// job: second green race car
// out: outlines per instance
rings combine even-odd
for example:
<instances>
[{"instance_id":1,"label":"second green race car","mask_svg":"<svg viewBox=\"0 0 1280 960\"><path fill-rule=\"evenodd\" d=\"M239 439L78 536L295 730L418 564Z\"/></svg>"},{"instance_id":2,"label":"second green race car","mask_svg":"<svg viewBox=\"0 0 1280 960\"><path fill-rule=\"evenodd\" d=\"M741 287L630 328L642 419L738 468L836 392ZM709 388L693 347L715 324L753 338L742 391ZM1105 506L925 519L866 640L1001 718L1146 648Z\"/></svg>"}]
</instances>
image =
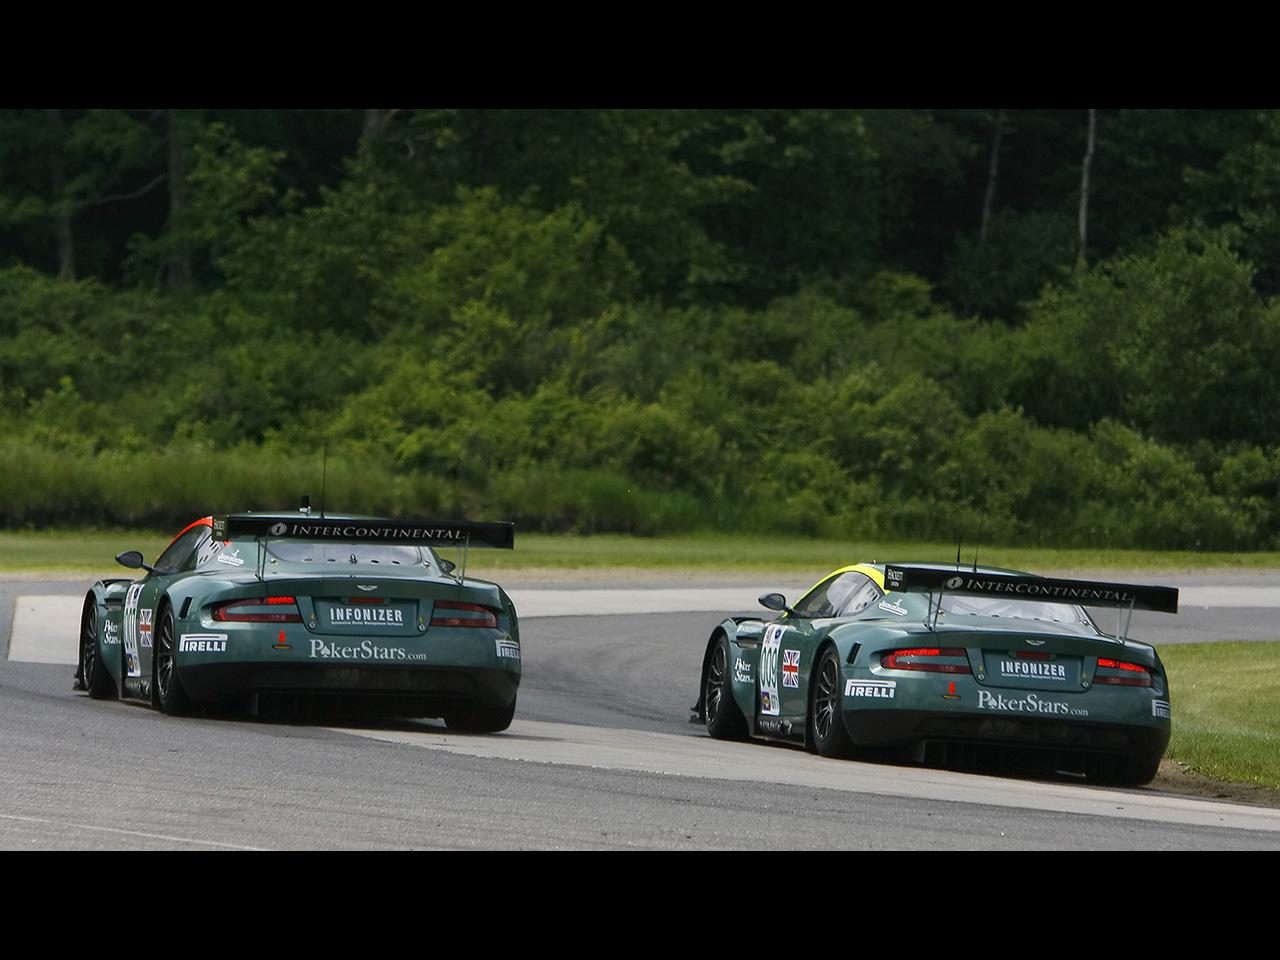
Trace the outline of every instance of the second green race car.
<instances>
[{"instance_id":1,"label":"second green race car","mask_svg":"<svg viewBox=\"0 0 1280 960\"><path fill-rule=\"evenodd\" d=\"M774 620L738 616L723 621L710 637L703 656L699 699L693 710L714 738L755 738L801 743L827 757L849 756L861 747L902 748L914 759L930 763L1002 770L1030 769L1079 775L1110 783L1137 785L1151 781L1169 740L1171 708L1167 674L1154 647L1127 638L1127 615L1135 609L1177 613L1178 592L1174 588L1047 578L989 567L961 570L955 565L862 563L834 570L791 607L780 593L760 597L762 605L781 614ZM1086 610L1086 605L1118 608L1117 633L1107 634Z\"/></svg>"},{"instance_id":2,"label":"second green race car","mask_svg":"<svg viewBox=\"0 0 1280 960\"><path fill-rule=\"evenodd\" d=\"M443 718L451 728L478 731L505 730L514 714L522 662L517 616L510 598L497 584L465 577L465 551L472 546L513 547L512 524L249 513L197 519L182 530L151 565L135 550L116 558L125 566L146 571L141 580L105 579L90 587L82 607L77 684L92 697L139 699L175 715L202 703L249 700L274 704L338 700L370 712ZM464 549L463 572L435 552L440 545Z\"/></svg>"}]
</instances>

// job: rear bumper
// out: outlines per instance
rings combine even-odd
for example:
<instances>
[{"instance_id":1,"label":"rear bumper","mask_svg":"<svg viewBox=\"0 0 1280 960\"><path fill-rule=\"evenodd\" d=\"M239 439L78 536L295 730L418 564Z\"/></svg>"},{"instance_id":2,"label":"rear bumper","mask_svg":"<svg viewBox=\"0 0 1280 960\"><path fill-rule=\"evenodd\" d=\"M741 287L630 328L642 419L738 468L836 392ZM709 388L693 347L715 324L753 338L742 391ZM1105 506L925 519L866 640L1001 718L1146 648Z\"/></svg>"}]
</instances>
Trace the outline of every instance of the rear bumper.
<instances>
[{"instance_id":1,"label":"rear bumper","mask_svg":"<svg viewBox=\"0 0 1280 960\"><path fill-rule=\"evenodd\" d=\"M890 747L924 743L985 745L995 747L1011 747L1067 753L1120 755L1157 762L1163 755L1171 735L1168 727L1100 722L1091 722L981 714L904 709L846 711L843 715L846 727L855 742L861 745Z\"/></svg>"},{"instance_id":2,"label":"rear bumper","mask_svg":"<svg viewBox=\"0 0 1280 960\"><path fill-rule=\"evenodd\" d=\"M209 701L241 697L253 694L329 694L371 697L408 698L421 702L422 716L440 715L440 709L459 702L507 708L516 697L520 674L505 668L311 663L232 662L228 663L179 663L179 679L192 700Z\"/></svg>"}]
</instances>

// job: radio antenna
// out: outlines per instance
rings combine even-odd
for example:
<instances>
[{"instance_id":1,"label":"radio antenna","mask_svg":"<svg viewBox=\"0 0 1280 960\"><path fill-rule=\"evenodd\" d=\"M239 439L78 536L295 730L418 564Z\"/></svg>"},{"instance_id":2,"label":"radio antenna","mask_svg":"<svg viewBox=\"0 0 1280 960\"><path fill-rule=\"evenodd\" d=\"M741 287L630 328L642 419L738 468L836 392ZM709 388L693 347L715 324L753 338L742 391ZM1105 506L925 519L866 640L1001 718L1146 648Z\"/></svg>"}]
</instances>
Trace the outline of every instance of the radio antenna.
<instances>
[{"instance_id":1,"label":"radio antenna","mask_svg":"<svg viewBox=\"0 0 1280 960\"><path fill-rule=\"evenodd\" d=\"M978 552L980 544L985 513L980 513L980 521L978 531L978 536L975 542L975 554L973 564L973 572L977 574Z\"/></svg>"},{"instance_id":2,"label":"radio antenna","mask_svg":"<svg viewBox=\"0 0 1280 960\"><path fill-rule=\"evenodd\" d=\"M327 440L323 448L322 477L322 483L320 495L320 518L324 520L324 506L325 486L327 474Z\"/></svg>"}]
</instances>

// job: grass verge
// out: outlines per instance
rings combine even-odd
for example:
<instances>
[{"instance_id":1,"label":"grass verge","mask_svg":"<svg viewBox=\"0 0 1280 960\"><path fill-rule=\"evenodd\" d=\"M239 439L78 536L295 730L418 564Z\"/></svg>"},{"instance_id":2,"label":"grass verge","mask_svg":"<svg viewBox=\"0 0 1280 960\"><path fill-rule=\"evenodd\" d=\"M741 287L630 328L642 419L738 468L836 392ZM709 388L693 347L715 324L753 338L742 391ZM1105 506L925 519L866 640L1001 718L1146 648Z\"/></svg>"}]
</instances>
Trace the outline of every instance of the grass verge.
<instances>
[{"instance_id":1,"label":"grass verge","mask_svg":"<svg viewBox=\"0 0 1280 960\"><path fill-rule=\"evenodd\" d=\"M532 568L567 569L631 568L675 572L822 572L847 563L865 560L954 560L956 544L819 540L779 536L707 534L649 537L606 534L587 536L518 533L515 551L472 550L468 560L469 569L480 575ZM1086 571L1135 570L1169 571L1212 568L1235 570L1280 568L1280 553L1228 553L980 546L980 563L1033 571L1064 570ZM0 571L96 571L112 568L114 555L126 549L140 549L150 561L162 550L172 536L149 531L88 531L0 532ZM963 562L973 563L973 548L965 547Z\"/></svg>"},{"instance_id":2,"label":"grass verge","mask_svg":"<svg viewBox=\"0 0 1280 960\"><path fill-rule=\"evenodd\" d=\"M1159 652L1169 674L1173 717L1172 738L1166 755L1198 773L1217 780L1254 784L1280 791L1280 642L1224 642L1166 645Z\"/></svg>"}]
</instances>

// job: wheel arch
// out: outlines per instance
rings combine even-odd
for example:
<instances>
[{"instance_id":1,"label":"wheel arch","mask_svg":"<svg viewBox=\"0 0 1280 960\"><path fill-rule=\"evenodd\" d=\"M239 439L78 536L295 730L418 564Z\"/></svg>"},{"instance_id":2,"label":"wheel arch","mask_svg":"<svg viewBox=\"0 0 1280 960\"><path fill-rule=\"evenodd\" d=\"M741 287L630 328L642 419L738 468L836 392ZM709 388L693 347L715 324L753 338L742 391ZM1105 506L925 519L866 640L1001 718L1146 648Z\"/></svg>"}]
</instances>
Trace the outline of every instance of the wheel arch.
<instances>
[{"instance_id":1,"label":"wheel arch","mask_svg":"<svg viewBox=\"0 0 1280 960\"><path fill-rule=\"evenodd\" d=\"M174 608L174 602L169 590L165 589L158 598L155 607L155 618L152 630L151 664L150 668L151 678L150 700L154 709L161 710L158 682L158 654L160 642L160 632L165 614ZM173 668L175 676L179 675L178 658L178 633L177 618L175 613L174 620L173 653Z\"/></svg>"},{"instance_id":2,"label":"wheel arch","mask_svg":"<svg viewBox=\"0 0 1280 960\"><path fill-rule=\"evenodd\" d=\"M843 664L846 654L842 652L841 647L836 638L829 635L821 640L814 651L807 680L807 694L805 701L804 745L806 750L812 752L816 751L816 745L813 741L812 706L816 680L822 662L828 650L835 650L838 661Z\"/></svg>"},{"instance_id":3,"label":"wheel arch","mask_svg":"<svg viewBox=\"0 0 1280 960\"><path fill-rule=\"evenodd\" d=\"M705 722L706 718L705 695L707 676L713 651L722 636L731 641L731 635L727 626L737 628L731 621L725 621L717 626L711 633L705 644L699 676L697 700L693 708L696 719Z\"/></svg>"}]
</instances>

